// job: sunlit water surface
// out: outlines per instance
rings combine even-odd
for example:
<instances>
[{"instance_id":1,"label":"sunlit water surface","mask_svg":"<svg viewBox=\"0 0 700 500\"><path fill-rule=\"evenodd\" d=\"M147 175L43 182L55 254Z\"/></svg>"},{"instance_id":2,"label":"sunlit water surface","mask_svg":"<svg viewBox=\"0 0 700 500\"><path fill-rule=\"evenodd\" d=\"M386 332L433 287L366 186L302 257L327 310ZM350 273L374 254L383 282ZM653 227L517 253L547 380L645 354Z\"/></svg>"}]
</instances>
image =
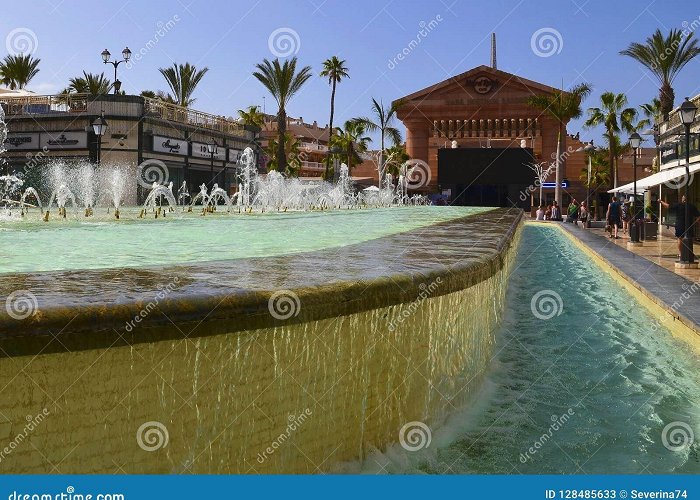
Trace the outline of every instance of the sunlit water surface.
<instances>
[{"instance_id":1,"label":"sunlit water surface","mask_svg":"<svg viewBox=\"0 0 700 500\"><path fill-rule=\"evenodd\" d=\"M0 221L0 272L31 272L55 270L153 266L298 253L348 245L419 228L488 210L488 208L423 206L339 211L236 214L215 213L205 216L177 211L155 220L152 213L144 219L137 219L138 211L123 209L121 219L117 221L96 209L97 217L87 218L70 213L70 219L53 218L43 223L37 210L32 215L32 221Z\"/></svg>"},{"instance_id":2,"label":"sunlit water surface","mask_svg":"<svg viewBox=\"0 0 700 500\"><path fill-rule=\"evenodd\" d=\"M554 228L539 225L525 226L516 264L508 288L505 316L497 334L497 353L478 398L467 408L455 413L443 427L434 430L429 448L411 453L397 445L368 457L360 467L367 472L459 474L468 473L694 473L700 472L699 446L695 443L670 451L663 443L664 430L669 445L687 443L688 427L697 438L700 407L700 358L697 348L672 335L666 328L651 328L652 317L615 281ZM546 320L536 318L531 309L532 296L545 289L560 294L563 306L561 314Z\"/></svg>"}]
</instances>

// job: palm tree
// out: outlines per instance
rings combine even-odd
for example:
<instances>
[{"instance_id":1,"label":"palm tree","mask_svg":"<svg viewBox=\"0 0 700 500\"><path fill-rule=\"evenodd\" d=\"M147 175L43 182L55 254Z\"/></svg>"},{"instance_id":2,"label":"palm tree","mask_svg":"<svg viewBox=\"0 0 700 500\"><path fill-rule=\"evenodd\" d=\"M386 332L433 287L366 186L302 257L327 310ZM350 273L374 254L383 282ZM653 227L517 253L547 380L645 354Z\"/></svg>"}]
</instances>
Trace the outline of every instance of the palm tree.
<instances>
[{"instance_id":1,"label":"palm tree","mask_svg":"<svg viewBox=\"0 0 700 500\"><path fill-rule=\"evenodd\" d=\"M0 63L0 83L8 86L11 90L24 89L28 84L36 75L39 71L38 67L40 59L36 59L29 55L18 54L20 55L7 55Z\"/></svg>"},{"instance_id":2,"label":"palm tree","mask_svg":"<svg viewBox=\"0 0 700 500\"><path fill-rule=\"evenodd\" d=\"M558 122L558 134L556 158L556 175L555 198L558 204L562 206L561 191L561 177L564 163L561 152L566 149L566 124L572 119L579 118L582 114L581 102L589 95L592 89L590 85L586 83L582 83L565 92L562 90L554 90L553 94L545 95L537 95L530 97L527 101L529 105L547 113Z\"/></svg>"},{"instance_id":3,"label":"palm tree","mask_svg":"<svg viewBox=\"0 0 700 500\"><path fill-rule=\"evenodd\" d=\"M411 158L407 153L403 144L397 144L387 149L387 164L386 168L387 172L395 176L399 176L401 173L401 167Z\"/></svg>"},{"instance_id":4,"label":"palm tree","mask_svg":"<svg viewBox=\"0 0 700 500\"><path fill-rule=\"evenodd\" d=\"M293 176L297 174L301 164L301 157L299 149L299 142L289 133L285 133L282 144L285 154L285 158L287 162L287 167L285 171L280 169L279 154L279 146L278 139L270 139L264 153L269 159L267 165L268 170L275 170L283 173L287 173Z\"/></svg>"},{"instance_id":5,"label":"palm tree","mask_svg":"<svg viewBox=\"0 0 700 500\"><path fill-rule=\"evenodd\" d=\"M174 103L183 107L188 107L192 105L196 99L191 97L200 82L209 69L205 67L199 70L193 65L189 63L181 64L174 63L172 67L166 68L159 68L159 72L163 75L172 93L168 95Z\"/></svg>"},{"instance_id":6,"label":"palm tree","mask_svg":"<svg viewBox=\"0 0 700 500\"><path fill-rule=\"evenodd\" d=\"M278 105L277 122L278 130L277 150L278 171L287 172L287 161L284 147L287 122L286 107L291 99L301 88L312 75L310 66L305 66L297 72L296 67L298 58L294 57L281 64L278 58L271 62L265 58L262 63L256 65L257 70L253 74L266 88L276 101Z\"/></svg>"},{"instance_id":7,"label":"palm tree","mask_svg":"<svg viewBox=\"0 0 700 500\"><path fill-rule=\"evenodd\" d=\"M105 77L104 73L97 74L89 73L83 71L83 76L74 77L69 80L69 86L62 93L82 93L92 95L101 95L108 94L112 88L112 84L110 80Z\"/></svg>"},{"instance_id":8,"label":"palm tree","mask_svg":"<svg viewBox=\"0 0 700 500\"><path fill-rule=\"evenodd\" d=\"M672 29L666 38L659 29L643 43L632 42L627 49L621 51L620 54L628 56L638 61L650 71L660 82L659 96L662 117L666 121L674 105L675 94L672 84L681 69L700 53L700 47L694 38L692 31L687 35L681 30Z\"/></svg>"},{"instance_id":9,"label":"palm tree","mask_svg":"<svg viewBox=\"0 0 700 500\"><path fill-rule=\"evenodd\" d=\"M320 74L321 77L327 77L329 83L332 87L330 106L329 133L329 138L334 133L333 129L334 109L334 102L336 91L336 85L344 78L349 78L348 69L344 66L345 60L340 60L337 56L333 56L323 62L323 69ZM329 154L326 159L326 165L324 174L324 178L327 179L329 174L331 155Z\"/></svg>"},{"instance_id":10,"label":"palm tree","mask_svg":"<svg viewBox=\"0 0 700 500\"><path fill-rule=\"evenodd\" d=\"M348 168L348 173L351 174L354 165L361 163L362 159L359 155L367 151L368 146L372 139L365 135L365 129L364 125L358 122L350 120L346 121L342 130L338 129L340 133L331 137L331 141L332 145L336 145L343 150L342 157L345 161Z\"/></svg>"},{"instance_id":11,"label":"palm tree","mask_svg":"<svg viewBox=\"0 0 700 500\"><path fill-rule=\"evenodd\" d=\"M621 153L619 134L620 130L629 133L635 132L636 127L634 123L637 116L637 109L630 107L626 107L627 103L627 97L622 93L605 92L601 96L601 106L589 108L588 113L589 116L585 123L585 127L593 127L603 125L605 129L604 136L608 143L609 164L612 168L613 174L613 188L617 188L618 180L617 174L618 170L617 160Z\"/></svg>"},{"instance_id":12,"label":"palm tree","mask_svg":"<svg viewBox=\"0 0 700 500\"><path fill-rule=\"evenodd\" d=\"M593 190L590 197L592 201L589 209L597 221L597 207L592 206L597 204L597 194L600 188L610 185L610 171L608 161L609 154L606 148L596 148L591 153L591 171L590 182L588 182L588 167L581 168L581 173L579 178L586 186L588 191Z\"/></svg>"},{"instance_id":13,"label":"palm tree","mask_svg":"<svg viewBox=\"0 0 700 500\"><path fill-rule=\"evenodd\" d=\"M239 109L238 112L239 117L243 124L250 127L258 129L262 129L264 125L264 115L260 111L258 106L248 106L245 110Z\"/></svg>"},{"instance_id":14,"label":"palm tree","mask_svg":"<svg viewBox=\"0 0 700 500\"><path fill-rule=\"evenodd\" d=\"M366 131L371 132L380 131L381 145L378 168L379 172L379 185L381 188L385 170L385 163L384 158L385 148L385 144L387 137L393 145L401 143L402 139L400 131L393 124L398 110L403 103L400 101L395 101L389 106L385 108L382 102L372 98L372 111L374 119L367 117L360 117L352 120L363 125Z\"/></svg>"}]
</instances>

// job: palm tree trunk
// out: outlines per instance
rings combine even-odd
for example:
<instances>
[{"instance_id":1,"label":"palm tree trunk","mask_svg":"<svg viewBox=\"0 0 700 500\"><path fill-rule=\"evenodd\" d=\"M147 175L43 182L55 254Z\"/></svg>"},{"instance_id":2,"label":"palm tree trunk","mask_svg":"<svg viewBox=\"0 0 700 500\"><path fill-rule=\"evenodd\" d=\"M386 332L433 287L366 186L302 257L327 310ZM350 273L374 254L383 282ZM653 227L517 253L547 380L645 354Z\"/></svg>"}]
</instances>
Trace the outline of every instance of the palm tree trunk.
<instances>
[{"instance_id":1,"label":"palm tree trunk","mask_svg":"<svg viewBox=\"0 0 700 500\"><path fill-rule=\"evenodd\" d=\"M674 103L675 95L674 91L672 87L669 83L663 83L660 89L659 97L661 106L661 111L663 115L664 120L668 120L669 115L673 108Z\"/></svg>"},{"instance_id":2,"label":"palm tree trunk","mask_svg":"<svg viewBox=\"0 0 700 500\"><path fill-rule=\"evenodd\" d=\"M351 175L353 164L353 150L352 143L351 141L348 145L347 150L347 155L348 175Z\"/></svg>"},{"instance_id":3,"label":"palm tree trunk","mask_svg":"<svg viewBox=\"0 0 700 500\"><path fill-rule=\"evenodd\" d=\"M278 132L277 159L278 171L281 173L286 173L287 169L287 165L285 147L285 140L287 124L286 121L286 111L281 105L277 116Z\"/></svg>"},{"instance_id":4,"label":"palm tree trunk","mask_svg":"<svg viewBox=\"0 0 700 500\"><path fill-rule=\"evenodd\" d=\"M336 90L336 82L334 78L332 84L332 89L330 107L329 131L328 144L328 148L329 150L326 159L326 167L324 176L327 181L328 179L331 159L330 154L331 141L331 137L333 134L334 103L334 101ZM333 176L337 175L335 172Z\"/></svg>"},{"instance_id":5,"label":"palm tree trunk","mask_svg":"<svg viewBox=\"0 0 700 500\"><path fill-rule=\"evenodd\" d=\"M381 131L381 148L379 158L379 170L378 181L380 190L382 187L382 182L384 174L384 149L385 145L384 134L384 128Z\"/></svg>"},{"instance_id":6,"label":"palm tree trunk","mask_svg":"<svg viewBox=\"0 0 700 500\"><path fill-rule=\"evenodd\" d=\"M562 135L563 123L559 122L559 127L557 143L556 160L555 190L555 200L559 206L560 210L562 209L561 186L561 151Z\"/></svg>"}]
</instances>

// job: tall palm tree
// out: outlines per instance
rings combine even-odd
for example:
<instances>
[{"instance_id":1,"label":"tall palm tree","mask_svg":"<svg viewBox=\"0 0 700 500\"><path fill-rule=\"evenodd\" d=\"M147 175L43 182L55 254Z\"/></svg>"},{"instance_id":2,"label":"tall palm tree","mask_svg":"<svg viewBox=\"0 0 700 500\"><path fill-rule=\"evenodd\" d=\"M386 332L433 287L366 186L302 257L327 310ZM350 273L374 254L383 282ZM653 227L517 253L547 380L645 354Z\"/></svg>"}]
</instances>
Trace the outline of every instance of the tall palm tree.
<instances>
[{"instance_id":1,"label":"tall palm tree","mask_svg":"<svg viewBox=\"0 0 700 500\"><path fill-rule=\"evenodd\" d=\"M240 119L244 125L258 129L262 129L264 125L264 115L260 111L259 106L250 105L245 110L241 109L238 110L238 114Z\"/></svg>"},{"instance_id":2,"label":"tall palm tree","mask_svg":"<svg viewBox=\"0 0 700 500\"><path fill-rule=\"evenodd\" d=\"M402 139L400 131L393 125L398 109L404 104L400 101L395 101L389 107L384 107L382 102L372 98L372 108L371 108L374 118L366 117L360 117L352 120L364 126L366 132L374 132L379 131L381 140L379 160L379 185L381 188L386 167L385 160L386 139L389 139L393 145L401 143Z\"/></svg>"},{"instance_id":3,"label":"tall palm tree","mask_svg":"<svg viewBox=\"0 0 700 500\"><path fill-rule=\"evenodd\" d=\"M30 55L18 54L20 55L7 55L0 63L0 83L8 86L11 90L24 89L40 70L38 68L41 59L34 58Z\"/></svg>"},{"instance_id":4,"label":"tall palm tree","mask_svg":"<svg viewBox=\"0 0 700 500\"><path fill-rule=\"evenodd\" d=\"M663 119L666 120L674 105L675 93L672 85L675 78L683 67L700 54L700 47L693 35L692 30L688 36L682 30L672 29L666 38L658 28L644 43L632 42L627 49L621 51L620 54L628 56L636 60L644 66L656 77L660 84L659 97Z\"/></svg>"},{"instance_id":5,"label":"tall palm tree","mask_svg":"<svg viewBox=\"0 0 700 500\"><path fill-rule=\"evenodd\" d=\"M555 198L560 207L562 205L561 184L562 171L564 167L564 159L561 152L566 149L566 124L572 119L579 118L582 114L581 104L590 93L592 88L589 84L583 83L573 87L569 91L555 90L552 94L546 95L537 95L530 97L527 101L529 105L538 109L548 114L556 120L558 124L558 134L556 158L556 177Z\"/></svg>"},{"instance_id":6,"label":"tall palm tree","mask_svg":"<svg viewBox=\"0 0 700 500\"><path fill-rule=\"evenodd\" d=\"M191 97L197 86L209 69L206 67L198 70L195 66L189 63L181 64L174 63L172 67L164 68L159 68L159 72L163 75L172 93L171 97L175 104L184 107L188 107L192 105L196 99Z\"/></svg>"},{"instance_id":7,"label":"tall palm tree","mask_svg":"<svg viewBox=\"0 0 700 500\"><path fill-rule=\"evenodd\" d=\"M617 160L621 153L619 135L621 131L631 133L635 131L636 127L634 122L637 116L637 110L632 107L627 107L627 97L622 93L605 92L600 97L601 103L601 107L593 107L588 109L588 118L585 123L585 127L593 127L603 125L605 129L604 136L608 143L609 164L613 172L613 188L617 188L618 182L618 167Z\"/></svg>"},{"instance_id":8,"label":"tall palm tree","mask_svg":"<svg viewBox=\"0 0 700 500\"><path fill-rule=\"evenodd\" d=\"M332 87L330 106L329 133L329 138L333 133L334 105L336 90L336 85L344 78L349 78L348 72L348 68L344 66L346 60L340 60L337 56L333 56L323 62L323 69L319 76L328 78L328 82ZM324 175L324 178L327 179L329 174L331 155L329 154L326 158L326 163Z\"/></svg>"},{"instance_id":9,"label":"tall palm tree","mask_svg":"<svg viewBox=\"0 0 700 500\"><path fill-rule=\"evenodd\" d=\"M101 95L108 94L111 90L113 85L109 79L105 77L104 73L97 74L89 73L83 71L83 76L74 77L69 80L69 86L62 93L83 93L91 95Z\"/></svg>"},{"instance_id":10,"label":"tall palm tree","mask_svg":"<svg viewBox=\"0 0 700 500\"><path fill-rule=\"evenodd\" d=\"M253 72L254 77L263 84L277 102L278 106L277 121L278 135L277 146L278 150L277 154L278 170L282 172L287 172L287 161L284 147L287 122L286 107L293 96L298 93L304 84L312 75L310 66L306 66L297 71L297 57L286 60L281 64L278 58L271 62L265 58L262 63L256 65L257 71Z\"/></svg>"},{"instance_id":11,"label":"tall palm tree","mask_svg":"<svg viewBox=\"0 0 700 500\"><path fill-rule=\"evenodd\" d=\"M350 120L345 122L343 130L339 130L339 134L332 136L331 143L343 150L342 157L345 161L348 168L348 172L351 173L354 166L362 162L360 154L366 152L372 139L365 135L365 129L364 125L358 122Z\"/></svg>"}]
</instances>

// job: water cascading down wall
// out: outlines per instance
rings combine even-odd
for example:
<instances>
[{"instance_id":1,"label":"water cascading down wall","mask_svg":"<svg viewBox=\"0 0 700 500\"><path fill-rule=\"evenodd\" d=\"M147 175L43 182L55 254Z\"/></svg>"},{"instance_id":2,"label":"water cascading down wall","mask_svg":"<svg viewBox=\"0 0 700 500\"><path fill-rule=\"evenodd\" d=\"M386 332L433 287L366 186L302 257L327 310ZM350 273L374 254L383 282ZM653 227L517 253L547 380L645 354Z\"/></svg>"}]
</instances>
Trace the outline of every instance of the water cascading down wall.
<instances>
[{"instance_id":1,"label":"water cascading down wall","mask_svg":"<svg viewBox=\"0 0 700 500\"><path fill-rule=\"evenodd\" d=\"M35 290L38 311L26 318L0 317L0 380L4 387L0 404L0 473L310 473L332 471L339 463L363 459L371 451L398 442L400 429L409 422L422 422L434 430L448 414L469 401L494 353L494 330L502 312L507 279L514 259L521 223L521 211L498 210L348 246L302 254L150 269L80 271L4 276L0 295L5 298L16 289Z\"/></svg>"}]
</instances>

